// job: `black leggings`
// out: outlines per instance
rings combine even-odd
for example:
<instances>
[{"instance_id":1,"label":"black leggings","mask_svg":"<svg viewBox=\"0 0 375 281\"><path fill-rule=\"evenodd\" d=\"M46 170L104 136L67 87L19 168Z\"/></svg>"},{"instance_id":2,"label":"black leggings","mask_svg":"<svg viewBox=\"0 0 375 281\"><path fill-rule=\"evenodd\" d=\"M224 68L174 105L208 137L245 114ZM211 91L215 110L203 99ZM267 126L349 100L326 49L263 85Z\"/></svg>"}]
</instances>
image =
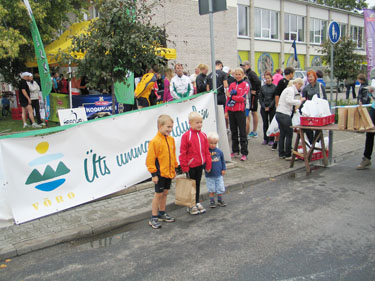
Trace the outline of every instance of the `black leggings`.
<instances>
[{"instance_id":1,"label":"black leggings","mask_svg":"<svg viewBox=\"0 0 375 281\"><path fill-rule=\"evenodd\" d=\"M40 124L42 123L40 113L40 107L39 100L31 100L31 104L33 109L35 110L36 117L36 121L39 125Z\"/></svg>"},{"instance_id":2,"label":"black leggings","mask_svg":"<svg viewBox=\"0 0 375 281\"><path fill-rule=\"evenodd\" d=\"M191 179L194 179L196 182L196 204L199 203L200 191L200 184L202 176L202 174L204 166L202 165L197 167L191 168L190 169L188 173L188 177Z\"/></svg>"},{"instance_id":3,"label":"black leggings","mask_svg":"<svg viewBox=\"0 0 375 281\"><path fill-rule=\"evenodd\" d=\"M273 117L274 119L275 111L275 107L270 108L269 111L265 111L265 108L262 107L261 110L261 114L263 121L263 130L264 140L267 141L273 141L274 139L274 137L268 137L267 134L266 135L270 122L271 124Z\"/></svg>"},{"instance_id":4,"label":"black leggings","mask_svg":"<svg viewBox=\"0 0 375 281\"><path fill-rule=\"evenodd\" d=\"M364 154L365 157L371 160L371 156L373 151L374 141L374 137L375 133L366 133L365 149ZM375 110L372 108L370 108L369 113L374 124L375 122Z\"/></svg>"},{"instance_id":5,"label":"black leggings","mask_svg":"<svg viewBox=\"0 0 375 281\"><path fill-rule=\"evenodd\" d=\"M228 111L230 128L232 137L232 152L234 153L238 153L240 152L239 145L240 143L241 150L241 154L247 156L248 154L248 144L246 132L246 116L244 111Z\"/></svg>"}]
</instances>

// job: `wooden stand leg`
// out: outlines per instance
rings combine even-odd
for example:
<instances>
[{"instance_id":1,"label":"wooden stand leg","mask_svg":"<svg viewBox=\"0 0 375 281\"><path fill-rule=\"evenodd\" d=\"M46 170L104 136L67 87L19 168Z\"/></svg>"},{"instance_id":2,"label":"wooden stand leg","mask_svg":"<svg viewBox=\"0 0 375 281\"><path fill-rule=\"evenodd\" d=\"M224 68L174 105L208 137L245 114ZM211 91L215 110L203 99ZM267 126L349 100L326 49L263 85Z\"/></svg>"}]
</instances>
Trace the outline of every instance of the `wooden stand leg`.
<instances>
[{"instance_id":1,"label":"wooden stand leg","mask_svg":"<svg viewBox=\"0 0 375 281\"><path fill-rule=\"evenodd\" d=\"M323 156L323 163L326 168L328 165L328 158L327 158L325 145L323 132L321 130L321 144Z\"/></svg>"},{"instance_id":2,"label":"wooden stand leg","mask_svg":"<svg viewBox=\"0 0 375 281\"><path fill-rule=\"evenodd\" d=\"M300 135L299 130L300 132L299 128L297 131L297 135L293 149L292 153L292 157L290 165L290 167L291 169L294 165L295 158L297 153L298 153L298 146L300 139Z\"/></svg>"},{"instance_id":3,"label":"wooden stand leg","mask_svg":"<svg viewBox=\"0 0 375 281\"><path fill-rule=\"evenodd\" d=\"M306 169L306 173L310 173L311 171L309 163L307 150L306 148L306 144L304 136L304 132L305 133L303 129L300 129L299 132L300 137L303 151L305 165Z\"/></svg>"}]
</instances>

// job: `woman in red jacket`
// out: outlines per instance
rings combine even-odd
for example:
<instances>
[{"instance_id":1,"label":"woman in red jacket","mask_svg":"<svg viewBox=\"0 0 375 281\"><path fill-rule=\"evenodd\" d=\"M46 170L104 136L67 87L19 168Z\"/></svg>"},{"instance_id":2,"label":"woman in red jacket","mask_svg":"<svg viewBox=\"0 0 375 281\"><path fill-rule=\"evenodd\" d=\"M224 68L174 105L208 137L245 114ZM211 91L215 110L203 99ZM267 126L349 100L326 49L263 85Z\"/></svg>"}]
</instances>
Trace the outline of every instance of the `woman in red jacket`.
<instances>
[{"instance_id":1,"label":"woman in red jacket","mask_svg":"<svg viewBox=\"0 0 375 281\"><path fill-rule=\"evenodd\" d=\"M241 148L241 161L247 160L248 150L248 144L246 132L246 118L245 111L246 99L248 94L250 90L250 86L244 79L244 71L240 68L236 68L234 74L236 82L231 83L228 90L227 95L226 108L225 106L226 117L229 116L229 120L232 138L232 151L231 158L239 156L239 143Z\"/></svg>"}]
</instances>

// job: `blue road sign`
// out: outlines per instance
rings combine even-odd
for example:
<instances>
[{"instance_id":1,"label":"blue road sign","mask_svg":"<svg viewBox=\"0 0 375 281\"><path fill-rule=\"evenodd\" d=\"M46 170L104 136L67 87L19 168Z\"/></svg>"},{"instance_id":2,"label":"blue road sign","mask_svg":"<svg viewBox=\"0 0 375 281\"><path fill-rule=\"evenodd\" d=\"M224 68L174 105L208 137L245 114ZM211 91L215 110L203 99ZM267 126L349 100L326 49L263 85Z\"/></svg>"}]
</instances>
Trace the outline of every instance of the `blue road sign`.
<instances>
[{"instance_id":1,"label":"blue road sign","mask_svg":"<svg viewBox=\"0 0 375 281\"><path fill-rule=\"evenodd\" d=\"M336 44L339 40L341 35L340 32L340 27L338 23L334 21L332 21L329 25L328 31L329 29L328 35L329 33L329 38L332 44Z\"/></svg>"}]
</instances>

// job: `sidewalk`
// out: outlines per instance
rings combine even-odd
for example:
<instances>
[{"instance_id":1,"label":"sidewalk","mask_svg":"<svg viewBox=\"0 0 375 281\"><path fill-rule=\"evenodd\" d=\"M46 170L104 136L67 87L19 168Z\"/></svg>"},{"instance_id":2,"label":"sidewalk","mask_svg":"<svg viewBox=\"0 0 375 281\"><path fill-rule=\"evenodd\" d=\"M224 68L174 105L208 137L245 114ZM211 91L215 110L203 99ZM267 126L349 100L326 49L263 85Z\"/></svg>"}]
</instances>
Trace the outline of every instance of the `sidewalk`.
<instances>
[{"instance_id":1,"label":"sidewalk","mask_svg":"<svg viewBox=\"0 0 375 281\"><path fill-rule=\"evenodd\" d=\"M64 242L105 232L124 225L141 220L146 223L151 213L151 203L154 191L151 181L130 188L125 191L117 193L99 200L92 202L52 215L19 225L14 225L0 229L0 260L20 255ZM243 162L236 160L228 165L228 170L224 179L228 192L232 189L246 187L264 181L266 186L268 180L273 180L277 176L304 168L303 161L297 161L294 168L289 168L290 162L279 159L276 151L271 151L271 147L262 145L261 122L259 122L258 132L260 136L249 141L249 157L247 161ZM358 151L358 164L361 158L365 138L364 134L340 132L334 132L333 157L338 161L348 153ZM174 205L174 190L172 186L166 209L171 210L181 207ZM203 179L201 195L204 200L208 198L207 190ZM207 207L207 202L203 202L203 205Z\"/></svg>"}]
</instances>

